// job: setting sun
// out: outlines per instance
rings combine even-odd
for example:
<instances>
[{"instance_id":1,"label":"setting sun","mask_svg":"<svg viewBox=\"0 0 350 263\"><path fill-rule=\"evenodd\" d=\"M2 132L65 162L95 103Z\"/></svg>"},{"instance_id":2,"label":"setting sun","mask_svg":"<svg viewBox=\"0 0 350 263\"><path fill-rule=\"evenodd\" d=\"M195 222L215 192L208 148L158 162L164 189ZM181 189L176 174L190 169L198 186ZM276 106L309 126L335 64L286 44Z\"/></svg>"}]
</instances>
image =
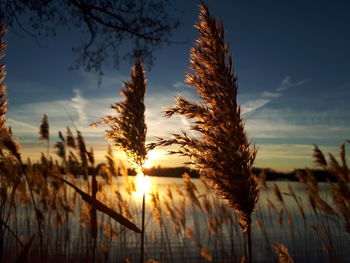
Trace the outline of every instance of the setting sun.
<instances>
[{"instance_id":1,"label":"setting sun","mask_svg":"<svg viewBox=\"0 0 350 263\"><path fill-rule=\"evenodd\" d=\"M155 150L148 153L148 158L147 158L143 167L146 168L152 168L150 167L154 166L154 161L155 161L160 158L163 154L162 151L159 151Z\"/></svg>"}]
</instances>

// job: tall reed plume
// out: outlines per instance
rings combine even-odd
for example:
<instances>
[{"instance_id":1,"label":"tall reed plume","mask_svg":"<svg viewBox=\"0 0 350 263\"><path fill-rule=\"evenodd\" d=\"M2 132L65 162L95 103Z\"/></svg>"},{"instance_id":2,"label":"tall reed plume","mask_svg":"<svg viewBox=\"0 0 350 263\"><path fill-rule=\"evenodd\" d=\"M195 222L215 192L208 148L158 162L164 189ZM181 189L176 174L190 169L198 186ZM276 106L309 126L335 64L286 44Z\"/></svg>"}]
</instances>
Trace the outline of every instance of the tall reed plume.
<instances>
[{"instance_id":1,"label":"tall reed plume","mask_svg":"<svg viewBox=\"0 0 350 263\"><path fill-rule=\"evenodd\" d=\"M140 60L136 60L135 64L131 71L131 80L128 82L124 82L124 88L121 92L121 94L126 100L114 104L110 107L115 110L117 116L112 116L110 115L103 118L98 122L91 125L95 126L99 124L104 124L110 126L106 131L106 137L113 142L115 146L121 149L126 153L128 160L137 170L138 174L143 174L143 167L147 153L145 145L146 135L147 129L145 121L145 112L144 97L146 89L146 79L143 64ZM145 225L145 194L143 194L142 209L141 257L140 262L144 262L144 247Z\"/></svg>"},{"instance_id":2,"label":"tall reed plume","mask_svg":"<svg viewBox=\"0 0 350 263\"><path fill-rule=\"evenodd\" d=\"M42 140L46 140L47 142L47 158L49 158L49 150L50 144L49 131L49 127L48 118L46 114L44 114L42 120L39 131L40 137L39 139Z\"/></svg>"},{"instance_id":3,"label":"tall reed plume","mask_svg":"<svg viewBox=\"0 0 350 263\"><path fill-rule=\"evenodd\" d=\"M312 184L315 180L313 174L309 173L305 177L299 176L299 181L303 184L310 195L313 194L312 197L315 201L316 207L330 215L341 215L343 219L345 228L348 234L350 234L350 190L349 181L350 183L349 168L347 162L348 158L346 155L346 143L350 143L348 140L340 145L339 152L340 161L338 161L334 155L330 153L328 155L328 161L318 146L314 146L313 156L315 164L320 167L323 168L336 178L336 182L334 183L329 182L331 195L333 200L333 204L329 204L318 195L318 189L317 184Z\"/></svg>"},{"instance_id":4,"label":"tall reed plume","mask_svg":"<svg viewBox=\"0 0 350 263\"><path fill-rule=\"evenodd\" d=\"M4 26L3 23L2 13L0 11L0 133L2 133L5 127L6 118L5 115L7 111L7 101L6 97L7 93L6 87L4 82L6 75L6 69L5 65L2 63L4 56L4 50L6 45L4 40L3 39L6 31Z\"/></svg>"},{"instance_id":5,"label":"tall reed plume","mask_svg":"<svg viewBox=\"0 0 350 263\"><path fill-rule=\"evenodd\" d=\"M23 164L20 149L19 142L13 138L11 128L6 128L6 119L5 115L7 111L7 101L6 97L7 93L5 84L4 83L6 72L5 65L1 64L4 57L4 50L6 45L3 39L6 31L3 22L3 16L0 10L0 140L1 144L11 155L15 157L20 166L20 174L24 176L26 180L30 192L31 198L34 208L37 221L40 241L40 248L42 253L43 251L42 221L42 213L37 207L33 192L31 183L29 179ZM1 165L1 175L4 168L3 162ZM0 220L2 223L2 217Z\"/></svg>"},{"instance_id":6,"label":"tall reed plume","mask_svg":"<svg viewBox=\"0 0 350 263\"><path fill-rule=\"evenodd\" d=\"M176 145L180 146L177 151L171 152L190 157L192 162L199 169L201 174L210 182L217 194L227 201L231 209L235 211L239 217L243 232L247 231L251 223L251 216L258 198L258 187L254 180L251 170L256 154L256 150L248 140L244 128L244 124L240 116L240 108L237 102L237 80L232 65L232 58L228 46L225 42L223 25L211 16L206 5L201 2L200 7L199 21L195 26L201 35L191 50L191 68L195 73L186 73L186 83L195 88L201 99L199 104L190 101L182 97L177 97L175 106L165 111L165 116L170 117L176 114L195 120L189 128L200 133L200 138L193 137L184 132L180 134L173 134L173 138L168 140L162 139L155 143L150 144L149 147Z\"/></svg>"},{"instance_id":7,"label":"tall reed plume","mask_svg":"<svg viewBox=\"0 0 350 263\"><path fill-rule=\"evenodd\" d=\"M0 138L2 146L19 161L21 162L21 154L19 148L19 142L13 138L12 129L6 127L6 123L7 103L8 105L7 96L7 89L5 83L6 71L6 67L3 63L5 47L6 47L6 43L4 40L4 38L6 31L4 24L2 12L0 10Z\"/></svg>"},{"instance_id":8,"label":"tall reed plume","mask_svg":"<svg viewBox=\"0 0 350 263\"><path fill-rule=\"evenodd\" d=\"M280 263L293 263L293 261L289 253L288 249L281 244L279 243L274 243L274 247L277 255L278 257L277 262Z\"/></svg>"},{"instance_id":9,"label":"tall reed plume","mask_svg":"<svg viewBox=\"0 0 350 263\"><path fill-rule=\"evenodd\" d=\"M145 143L147 128L145 122L144 111L145 113L144 97L146 89L146 81L142 62L138 59L131 71L131 80L128 82L124 82L124 90L121 91L121 95L124 96L125 100L114 104L110 107L115 111L116 115L111 117L111 115L104 117L98 122L92 124L92 126L96 126L100 124L104 124L110 126L106 131L106 138L112 141L115 146L123 150L127 155L131 163L140 167L142 167L146 158L146 150Z\"/></svg>"},{"instance_id":10,"label":"tall reed plume","mask_svg":"<svg viewBox=\"0 0 350 263\"><path fill-rule=\"evenodd\" d=\"M190 129L200 134L200 138L191 136L184 132L180 134L174 134L172 139L160 139L155 143L149 145L150 149L157 146L165 146L176 145L180 146L177 151L170 152L190 157L192 162L199 170L201 175L207 179L220 197L227 201L228 205L238 215L243 232L247 232L250 238L251 216L258 198L258 186L254 180L251 168L256 155L256 151L247 138L244 128L244 123L240 115L240 108L237 102L237 79L232 66L232 58L228 45L225 41L223 24L211 16L206 5L202 2L200 6L199 22L194 26L199 32L200 36L191 50L191 68L194 73L186 73L188 85L195 88L201 100L198 104L181 97L176 97L176 104L171 108L165 111L165 116L170 117L177 114L193 120Z\"/></svg>"}]
</instances>

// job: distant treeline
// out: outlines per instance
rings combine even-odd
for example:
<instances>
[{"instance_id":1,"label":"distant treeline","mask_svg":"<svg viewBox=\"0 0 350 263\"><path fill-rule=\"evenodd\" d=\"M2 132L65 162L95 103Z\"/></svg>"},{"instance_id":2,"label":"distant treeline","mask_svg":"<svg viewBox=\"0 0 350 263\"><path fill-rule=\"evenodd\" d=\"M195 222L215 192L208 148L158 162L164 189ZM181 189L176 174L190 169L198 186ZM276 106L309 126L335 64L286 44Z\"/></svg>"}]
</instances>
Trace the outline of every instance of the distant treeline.
<instances>
[{"instance_id":1,"label":"distant treeline","mask_svg":"<svg viewBox=\"0 0 350 263\"><path fill-rule=\"evenodd\" d=\"M144 169L145 174L150 176L163 177L181 178L183 173L187 173L193 178L199 178L198 170L193 170L187 167L164 167L158 166L156 167L148 168ZM289 172L281 172L268 168L252 168L252 172L256 175L261 175L263 172L267 181L285 180L292 181L298 181L298 178L296 177L296 173L306 174L308 170L304 169L297 169L293 171ZM318 181L322 182L331 181L333 182L337 180L331 173L325 170L315 169L310 169L310 170ZM104 172L107 167L106 163L101 163L96 166L95 171L90 167L88 169L88 173L91 174L94 172L99 175L103 175ZM81 166L72 164L70 168L70 172L77 177L83 173ZM136 175L135 170L131 169L127 169L128 175L132 176ZM33 164L34 169L44 169L43 165L37 164ZM114 174L115 175L121 176L122 174L119 168L117 168ZM65 173L64 167L60 167L61 173Z\"/></svg>"},{"instance_id":2,"label":"distant treeline","mask_svg":"<svg viewBox=\"0 0 350 263\"><path fill-rule=\"evenodd\" d=\"M307 174L307 170L305 169L295 169L294 171L288 172L281 172L268 168L253 168L252 170L254 174L259 174L263 172L265 173L266 179L268 181L282 180L295 181L299 181L296 175L297 173L301 173L303 175ZM332 181L332 182L336 181L336 179L334 175L329 172L325 170L315 169L309 169L315 177L317 181L321 182Z\"/></svg>"},{"instance_id":3,"label":"distant treeline","mask_svg":"<svg viewBox=\"0 0 350 263\"><path fill-rule=\"evenodd\" d=\"M175 167L171 168L161 167L153 167L145 170L145 174L152 176L165 177L181 177L183 173L187 173L193 178L199 178L198 171L189 169L188 167ZM281 172L268 168L253 168L252 170L254 174L258 175L264 172L266 177L266 181L284 180L295 181L299 181L295 174L298 172L304 174L308 173L306 169L297 169L293 171L289 172ZM327 171L318 169L311 169L312 172L317 180L321 182L332 181L336 181L335 177Z\"/></svg>"},{"instance_id":4,"label":"distant treeline","mask_svg":"<svg viewBox=\"0 0 350 263\"><path fill-rule=\"evenodd\" d=\"M157 166L159 167L154 167L146 169L144 171L146 175L160 177L182 177L182 174L186 173L190 175L192 179L193 178L199 178L199 176L198 171L194 170L189 169L191 168L185 167L163 167Z\"/></svg>"}]
</instances>

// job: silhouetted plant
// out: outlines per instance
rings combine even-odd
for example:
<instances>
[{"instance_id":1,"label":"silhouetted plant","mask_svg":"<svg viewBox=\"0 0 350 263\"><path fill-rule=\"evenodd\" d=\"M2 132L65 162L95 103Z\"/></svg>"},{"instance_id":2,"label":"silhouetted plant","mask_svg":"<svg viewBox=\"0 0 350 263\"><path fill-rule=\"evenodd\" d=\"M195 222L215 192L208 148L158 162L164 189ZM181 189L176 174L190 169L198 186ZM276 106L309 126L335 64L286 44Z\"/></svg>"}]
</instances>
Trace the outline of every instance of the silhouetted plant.
<instances>
[{"instance_id":1,"label":"silhouetted plant","mask_svg":"<svg viewBox=\"0 0 350 263\"><path fill-rule=\"evenodd\" d=\"M4 64L2 63L4 56L4 50L6 45L4 40L3 40L5 33L5 28L3 24L3 19L1 11L0 12L0 132L2 132L5 127L6 118L5 115L7 111L7 101L6 97L7 93L6 87L4 81L5 81L6 73L6 68Z\"/></svg>"},{"instance_id":2,"label":"silhouetted plant","mask_svg":"<svg viewBox=\"0 0 350 263\"><path fill-rule=\"evenodd\" d=\"M106 138L112 141L116 147L120 148L126 153L128 160L136 169L138 174L143 174L143 167L147 153L145 144L147 129L145 121L145 112L144 97L146 89L146 80L142 63L140 60L136 60L135 64L131 71L131 80L128 82L124 82L124 88L121 92L121 94L126 100L114 104L110 107L115 111L116 115L103 117L100 121L92 124L92 126L96 126L100 124L108 125L109 127L106 131ZM145 224L145 193L143 193L142 210L141 257L141 262L144 262L144 246Z\"/></svg>"},{"instance_id":3,"label":"silhouetted plant","mask_svg":"<svg viewBox=\"0 0 350 263\"><path fill-rule=\"evenodd\" d=\"M144 111L145 113L144 98L146 87L146 79L145 79L143 66L141 61L137 60L131 72L131 82L124 82L124 90L121 91L121 95L126 99L111 106L111 108L116 112L115 116L110 115L102 118L99 122L93 123L92 126L96 126L100 124L104 124L110 127L106 131L106 138L114 143L114 146L123 150L132 164L137 166L142 167L146 158L147 151L146 153L145 143L147 128L145 122Z\"/></svg>"},{"instance_id":4,"label":"silhouetted plant","mask_svg":"<svg viewBox=\"0 0 350 263\"><path fill-rule=\"evenodd\" d=\"M290 255L289 254L288 249L281 244L277 243L274 243L274 247L278 257L277 262L280 263L293 263L293 261Z\"/></svg>"},{"instance_id":5,"label":"silhouetted plant","mask_svg":"<svg viewBox=\"0 0 350 263\"><path fill-rule=\"evenodd\" d=\"M330 173L336 178L337 182L329 182L331 195L333 200L333 204L326 201L320 196L319 191L318 183L311 170L307 170L306 176L298 172L297 176L304 187L313 203L315 208L329 215L333 216L342 215L344 222L345 230L350 234L350 206L349 169L347 164L346 149L346 143L350 142L348 140L340 145L339 150L340 163L333 154L329 153L328 161L319 147L315 145L313 153L314 163L318 166L324 169Z\"/></svg>"},{"instance_id":6,"label":"silhouetted plant","mask_svg":"<svg viewBox=\"0 0 350 263\"><path fill-rule=\"evenodd\" d=\"M47 158L49 158L50 139L49 134L49 127L48 118L46 114L44 114L42 120L40 127L39 133L40 135L40 140L46 140L47 142Z\"/></svg>"},{"instance_id":7,"label":"silhouetted plant","mask_svg":"<svg viewBox=\"0 0 350 263\"><path fill-rule=\"evenodd\" d=\"M199 104L190 101L182 97L177 97L175 106L165 111L165 116L170 117L176 114L195 120L190 126L191 130L198 132L200 138L191 136L185 132L181 134L173 134L173 139L160 139L155 143L149 145L150 149L159 146L179 145L178 150L170 152L190 157L192 163L200 170L200 174L210 181L217 194L227 202L231 209L235 211L239 217L242 230L248 233L248 242L250 248L251 226L251 216L258 198L258 187L255 181L251 170L256 154L256 150L248 140L244 128L244 123L240 115L240 108L237 102L237 79L233 70L232 59L228 46L225 42L223 25L211 16L206 5L201 2L199 20L195 26L201 36L191 50L191 68L195 73L186 73L188 85L196 88L201 100Z\"/></svg>"}]
</instances>

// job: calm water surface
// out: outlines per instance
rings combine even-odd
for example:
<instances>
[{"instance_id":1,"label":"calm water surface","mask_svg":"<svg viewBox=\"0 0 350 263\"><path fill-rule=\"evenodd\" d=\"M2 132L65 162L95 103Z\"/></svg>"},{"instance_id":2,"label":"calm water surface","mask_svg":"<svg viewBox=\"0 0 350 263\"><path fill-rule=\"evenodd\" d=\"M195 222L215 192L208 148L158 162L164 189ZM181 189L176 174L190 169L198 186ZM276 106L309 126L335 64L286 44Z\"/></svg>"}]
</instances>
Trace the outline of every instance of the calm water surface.
<instances>
[{"instance_id":1,"label":"calm water surface","mask_svg":"<svg viewBox=\"0 0 350 263\"><path fill-rule=\"evenodd\" d=\"M197 199L201 204L202 209L196 204L192 204L184 187L183 178L176 178L150 177L152 187L158 189L159 199L162 204L166 200L175 207L179 208L185 199L185 220L186 230L182 226L176 234L173 223L162 206L161 212L163 220L161 226L154 218L155 213L153 209L150 194L146 198L146 253L148 258L153 258L162 262L209 262L199 255L200 248L205 248L212 256L214 262L239 262L240 257L245 254L244 239L234 213L224 216L224 204L198 179L192 179L197 189L195 193ZM307 194L298 182L267 182L267 188L261 187L259 202L253 215L253 248L254 262L276 262L273 246L274 242L282 243L289 251L295 262L346 262L347 252L350 248L350 237L344 230L342 219L337 215L330 217L320 213L316 214L310 205ZM140 235L124 229L98 212L98 221L103 222L110 222L118 233L119 237L110 241L110 252L104 259L108 262L122 262L121 259L129 258L133 262L138 262L139 254ZM115 192L120 192L133 215L133 222L140 227L141 214L142 194L127 195L126 190L126 180L123 176L118 178L114 180L112 186L104 186L105 198L109 204L117 203ZM75 209L69 223L72 251L83 254L81 237L89 233L80 227L80 203ZM327 184L320 182L320 192L322 197L332 203ZM283 203L277 200L273 188L275 183L282 193ZM210 200L211 209L208 213L202 204L204 199ZM303 210L305 218L301 214L300 208L291 193L289 187L293 189L296 197ZM62 232L56 231L51 232L53 237L62 239ZM167 187L172 190L173 202L167 196ZM20 213L25 219L28 208L22 208ZM83 182L76 182L81 188L87 190ZM25 225L25 222L19 220L17 225ZM216 230L210 227L210 222L216 226ZM177 217L180 210L173 209ZM101 247L106 240L100 239ZM34 222L31 226L33 232L35 228ZM31 234L26 228L27 236ZM69 192L72 197L73 192Z\"/></svg>"}]
</instances>

